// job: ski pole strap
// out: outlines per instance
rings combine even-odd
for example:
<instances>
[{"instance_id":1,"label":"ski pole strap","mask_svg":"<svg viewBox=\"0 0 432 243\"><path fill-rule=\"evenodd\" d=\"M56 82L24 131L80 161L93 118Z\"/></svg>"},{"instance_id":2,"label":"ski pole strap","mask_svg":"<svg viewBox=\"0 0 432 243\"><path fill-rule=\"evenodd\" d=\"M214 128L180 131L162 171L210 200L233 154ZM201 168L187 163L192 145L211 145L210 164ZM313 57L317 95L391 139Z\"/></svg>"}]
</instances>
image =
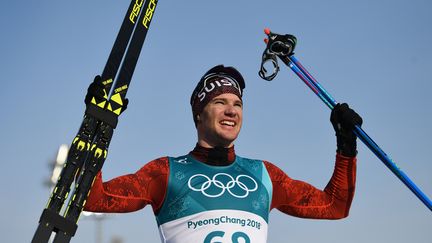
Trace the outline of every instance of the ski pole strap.
<instances>
[{"instance_id":1,"label":"ski pole strap","mask_svg":"<svg viewBox=\"0 0 432 243\"><path fill-rule=\"evenodd\" d=\"M278 64L276 55L269 52L267 48L266 50L265 48L262 58L261 68L259 72L259 76L265 80L269 81L273 80L276 76L280 69ZM273 72L270 74L268 74L268 72L266 68L265 69L265 65L267 62L271 62L273 65Z\"/></svg>"}]
</instances>

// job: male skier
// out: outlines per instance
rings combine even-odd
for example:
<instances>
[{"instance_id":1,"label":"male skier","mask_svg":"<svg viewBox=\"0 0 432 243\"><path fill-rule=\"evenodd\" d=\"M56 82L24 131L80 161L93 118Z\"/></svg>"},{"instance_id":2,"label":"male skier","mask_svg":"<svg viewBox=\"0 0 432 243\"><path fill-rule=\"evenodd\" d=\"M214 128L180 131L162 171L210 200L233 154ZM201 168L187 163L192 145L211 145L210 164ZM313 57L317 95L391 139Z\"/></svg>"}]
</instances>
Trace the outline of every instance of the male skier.
<instances>
[{"instance_id":1,"label":"male skier","mask_svg":"<svg viewBox=\"0 0 432 243\"><path fill-rule=\"evenodd\" d=\"M324 190L320 190L305 182L293 179L273 164L267 161L240 157L235 153L234 144L242 125L243 106L242 97L245 84L243 77L235 68L218 65L206 72L197 85L190 99L198 140L194 149L186 155L177 157L162 157L149 162L133 174L124 175L102 183L101 171L97 176L84 209L95 212L130 212L138 210L149 204L152 206L159 228L162 242L178 243L183 242L245 242L266 243L269 212L275 208L287 214L298 217L320 219L338 219L347 217L354 194L356 173L356 137L352 130L354 126L363 124L361 117L346 104L338 104L332 111L330 119L336 133L337 141L336 160L333 175ZM94 83L88 89L88 97L103 94L100 84Z\"/></svg>"}]
</instances>

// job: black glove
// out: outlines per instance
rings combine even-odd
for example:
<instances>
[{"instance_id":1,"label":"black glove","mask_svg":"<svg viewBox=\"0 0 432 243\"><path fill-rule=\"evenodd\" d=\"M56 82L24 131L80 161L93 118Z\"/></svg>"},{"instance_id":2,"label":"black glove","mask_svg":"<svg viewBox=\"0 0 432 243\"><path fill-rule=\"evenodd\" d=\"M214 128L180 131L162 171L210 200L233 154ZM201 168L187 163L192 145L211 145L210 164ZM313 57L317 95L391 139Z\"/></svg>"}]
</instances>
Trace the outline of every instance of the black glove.
<instances>
[{"instance_id":1,"label":"black glove","mask_svg":"<svg viewBox=\"0 0 432 243\"><path fill-rule=\"evenodd\" d=\"M85 99L85 104L88 105L92 102L92 98L95 98L96 104L108 99L108 95L105 90L105 86L103 83L101 76L97 75L94 79L94 81L89 85ZM120 112L120 114L124 112L127 108L129 100L126 97L122 102L122 108Z\"/></svg>"},{"instance_id":2,"label":"black glove","mask_svg":"<svg viewBox=\"0 0 432 243\"><path fill-rule=\"evenodd\" d=\"M354 134L353 130L356 125L361 126L363 121L361 117L352 109L345 103L342 104L338 103L333 109L331 113L330 120L333 126L336 133L337 141L337 152L344 156L351 157L355 157L357 153L356 146L356 140L357 136Z\"/></svg>"},{"instance_id":3,"label":"black glove","mask_svg":"<svg viewBox=\"0 0 432 243\"><path fill-rule=\"evenodd\" d=\"M104 84L103 84L101 76L97 75L94 79L94 80L89 86L87 90L87 93L84 101L86 105L89 105L90 104L93 97L95 98L97 104L107 99L107 95L104 89Z\"/></svg>"}]
</instances>

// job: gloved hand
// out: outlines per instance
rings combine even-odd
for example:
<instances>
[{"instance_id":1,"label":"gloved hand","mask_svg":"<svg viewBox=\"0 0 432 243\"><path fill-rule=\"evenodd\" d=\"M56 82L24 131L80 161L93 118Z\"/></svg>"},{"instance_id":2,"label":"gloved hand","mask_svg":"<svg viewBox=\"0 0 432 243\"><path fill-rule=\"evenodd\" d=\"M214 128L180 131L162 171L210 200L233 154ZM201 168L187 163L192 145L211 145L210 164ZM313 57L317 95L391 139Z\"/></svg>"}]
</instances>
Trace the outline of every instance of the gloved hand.
<instances>
[{"instance_id":1,"label":"gloved hand","mask_svg":"<svg viewBox=\"0 0 432 243\"><path fill-rule=\"evenodd\" d=\"M84 101L86 105L89 105L90 104L93 97L95 98L97 104L107 99L107 95L104 89L104 87L101 76L97 75L98 76L95 76L94 80L89 86L87 90L87 93Z\"/></svg>"},{"instance_id":2,"label":"gloved hand","mask_svg":"<svg viewBox=\"0 0 432 243\"><path fill-rule=\"evenodd\" d=\"M101 76L97 75L96 77L95 75L94 81L89 85L85 99L85 104L88 105L91 103L93 96L95 99L97 104L105 100L107 100L108 96L108 95L105 90L105 86L103 83ZM126 97L122 102L122 108L120 112L120 114L124 112L127 108L129 100Z\"/></svg>"},{"instance_id":3,"label":"gloved hand","mask_svg":"<svg viewBox=\"0 0 432 243\"><path fill-rule=\"evenodd\" d=\"M353 132L355 125L361 126L363 121L361 117L352 109L345 103L338 103L333 109L331 113L330 120L334 128L336 134L337 140L337 152L344 156L351 157L355 157L357 153L356 146L356 140L357 136Z\"/></svg>"}]
</instances>

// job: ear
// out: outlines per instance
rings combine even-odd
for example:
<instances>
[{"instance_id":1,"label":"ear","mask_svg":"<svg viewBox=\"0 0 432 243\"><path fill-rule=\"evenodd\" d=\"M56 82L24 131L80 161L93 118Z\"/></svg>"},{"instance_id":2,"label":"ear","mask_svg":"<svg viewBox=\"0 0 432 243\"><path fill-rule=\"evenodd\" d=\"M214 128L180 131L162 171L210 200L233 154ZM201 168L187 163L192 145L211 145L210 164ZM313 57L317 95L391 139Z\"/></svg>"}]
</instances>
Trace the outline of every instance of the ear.
<instances>
[{"instance_id":1,"label":"ear","mask_svg":"<svg viewBox=\"0 0 432 243\"><path fill-rule=\"evenodd\" d=\"M196 121L199 122L200 122L200 115L197 115L196 117Z\"/></svg>"}]
</instances>

